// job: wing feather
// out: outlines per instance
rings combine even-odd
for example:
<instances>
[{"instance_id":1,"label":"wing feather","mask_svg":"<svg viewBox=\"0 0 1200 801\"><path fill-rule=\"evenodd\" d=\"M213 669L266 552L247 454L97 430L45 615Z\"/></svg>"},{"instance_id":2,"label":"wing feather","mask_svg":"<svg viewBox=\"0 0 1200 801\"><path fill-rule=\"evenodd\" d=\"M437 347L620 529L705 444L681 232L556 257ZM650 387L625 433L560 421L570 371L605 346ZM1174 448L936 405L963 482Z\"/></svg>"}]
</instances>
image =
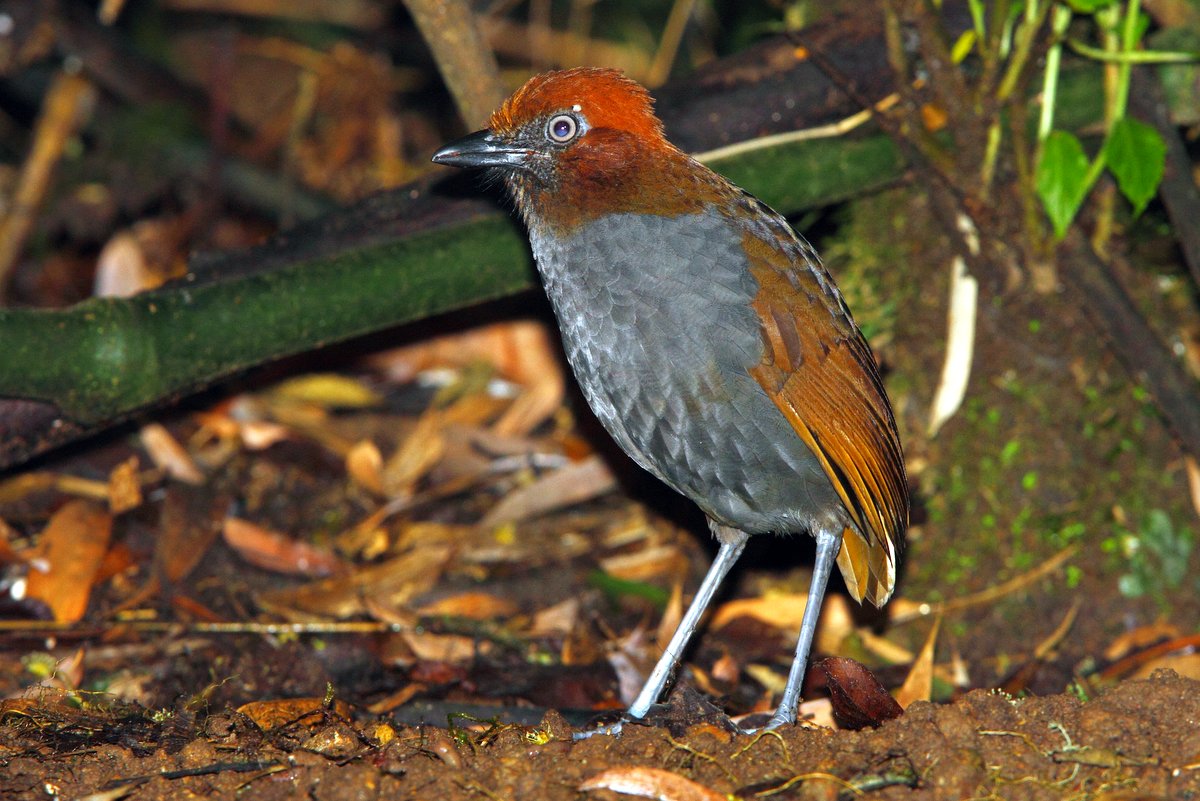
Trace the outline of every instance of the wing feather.
<instances>
[{"instance_id":1,"label":"wing feather","mask_svg":"<svg viewBox=\"0 0 1200 801\"><path fill-rule=\"evenodd\" d=\"M852 525L845 530L838 563L850 592L860 601L865 598L877 606L886 601L894 588L896 555L907 520L909 501L903 458L893 414L869 345L858 330L831 281L808 248L778 219L768 239L750 232L742 240L760 289L753 304L763 325L764 360L750 371L813 453L848 512Z\"/></svg>"}]
</instances>

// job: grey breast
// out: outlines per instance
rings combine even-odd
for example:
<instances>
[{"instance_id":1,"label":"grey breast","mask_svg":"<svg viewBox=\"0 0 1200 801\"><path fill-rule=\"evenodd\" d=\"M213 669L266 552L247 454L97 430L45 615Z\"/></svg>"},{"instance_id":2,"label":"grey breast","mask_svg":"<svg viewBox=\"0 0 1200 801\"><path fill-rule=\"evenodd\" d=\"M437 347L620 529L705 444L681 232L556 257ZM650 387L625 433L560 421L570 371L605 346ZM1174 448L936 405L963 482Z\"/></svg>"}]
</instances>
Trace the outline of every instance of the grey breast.
<instances>
[{"instance_id":1,"label":"grey breast","mask_svg":"<svg viewBox=\"0 0 1200 801\"><path fill-rule=\"evenodd\" d=\"M543 282L558 319L568 359L592 411L625 452L640 465L695 502L716 521L752 532L803 530L844 516L842 505L812 453L748 371L762 360L764 346L756 313L750 305L758 289L730 222L714 212L672 217L632 214L610 215L580 227L566 240L531 231L531 240Z\"/></svg>"}]
</instances>

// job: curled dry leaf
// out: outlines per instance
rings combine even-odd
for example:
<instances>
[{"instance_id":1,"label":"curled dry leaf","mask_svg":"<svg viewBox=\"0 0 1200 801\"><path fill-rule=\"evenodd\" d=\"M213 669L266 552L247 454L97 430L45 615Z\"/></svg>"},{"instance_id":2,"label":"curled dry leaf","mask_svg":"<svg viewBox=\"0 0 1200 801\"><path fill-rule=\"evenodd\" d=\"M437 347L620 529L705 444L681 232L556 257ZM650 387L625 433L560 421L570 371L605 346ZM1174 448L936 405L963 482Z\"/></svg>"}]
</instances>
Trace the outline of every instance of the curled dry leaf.
<instances>
[{"instance_id":1,"label":"curled dry leaf","mask_svg":"<svg viewBox=\"0 0 1200 801\"><path fill-rule=\"evenodd\" d=\"M965 260L959 255L952 259L946 355L927 430L928 436L933 437L944 423L958 410L965 395L973 359L973 352L978 301L978 281L967 272Z\"/></svg>"},{"instance_id":2,"label":"curled dry leaf","mask_svg":"<svg viewBox=\"0 0 1200 801\"><path fill-rule=\"evenodd\" d=\"M415 486L440 460L445 452L446 442L443 433L444 422L442 410L429 409L421 416L413 430L393 455L387 459L382 469L382 485L387 497L408 497L413 493Z\"/></svg>"},{"instance_id":3,"label":"curled dry leaf","mask_svg":"<svg viewBox=\"0 0 1200 801\"><path fill-rule=\"evenodd\" d=\"M609 790L617 793L662 801L726 801L727 796L680 775L663 769L648 767L631 766L608 769L590 778L579 785L579 791Z\"/></svg>"},{"instance_id":4,"label":"curled dry leaf","mask_svg":"<svg viewBox=\"0 0 1200 801\"><path fill-rule=\"evenodd\" d=\"M239 518L229 517L223 522L222 532L225 542L249 563L261 568L285 574L318 577L344 572L345 567L337 556L327 551Z\"/></svg>"},{"instance_id":5,"label":"curled dry leaf","mask_svg":"<svg viewBox=\"0 0 1200 801\"><path fill-rule=\"evenodd\" d=\"M406 630L399 633L400 637L418 658L427 661L454 664L463 664L474 660L478 655L488 653L492 648L492 642L462 635L442 634Z\"/></svg>"},{"instance_id":6,"label":"curled dry leaf","mask_svg":"<svg viewBox=\"0 0 1200 801\"><path fill-rule=\"evenodd\" d=\"M345 460L347 473L355 483L371 492L378 494L383 494L382 468L383 462L382 456L376 444L370 440L362 440L355 444L348 453Z\"/></svg>"},{"instance_id":7,"label":"curled dry leaf","mask_svg":"<svg viewBox=\"0 0 1200 801\"><path fill-rule=\"evenodd\" d=\"M921 700L926 701L931 700L934 666L935 645L942 617L938 616L935 620L920 652L914 662L904 683L896 692L896 700L902 708L906 709L915 701Z\"/></svg>"},{"instance_id":8,"label":"curled dry leaf","mask_svg":"<svg viewBox=\"0 0 1200 801\"><path fill-rule=\"evenodd\" d=\"M42 561L48 566L45 571L31 570L28 576L26 595L41 600L52 610L56 621L75 622L81 620L86 610L92 586L108 549L113 517L107 512L89 501L73 500L65 504L53 515L44 531L39 545Z\"/></svg>"},{"instance_id":9,"label":"curled dry leaf","mask_svg":"<svg viewBox=\"0 0 1200 801\"><path fill-rule=\"evenodd\" d=\"M238 712L246 716L265 732L286 727L290 729L301 728L315 728L324 724L327 712L348 720L353 712L345 701L335 700L331 708L327 707L324 698L313 697L249 702L238 708Z\"/></svg>"},{"instance_id":10,"label":"curled dry leaf","mask_svg":"<svg viewBox=\"0 0 1200 801\"><path fill-rule=\"evenodd\" d=\"M1113 640L1104 653L1104 658L1108 661L1116 661L1136 651L1141 650L1157 643L1174 639L1181 635L1180 629L1176 626L1163 620L1159 620L1154 623L1136 628L1124 633Z\"/></svg>"},{"instance_id":11,"label":"curled dry leaf","mask_svg":"<svg viewBox=\"0 0 1200 801\"><path fill-rule=\"evenodd\" d=\"M573 631L577 623L581 604L578 598L573 597L541 610L535 613L529 630L527 634L531 637L541 637L564 636Z\"/></svg>"},{"instance_id":12,"label":"curled dry leaf","mask_svg":"<svg viewBox=\"0 0 1200 801\"><path fill-rule=\"evenodd\" d=\"M616 480L609 468L599 456L592 456L581 461L569 464L544 476L530 484L510 493L492 508L479 523L480 527L487 529L506 523L518 522L532 517L599 497L615 489Z\"/></svg>"},{"instance_id":13,"label":"curled dry leaf","mask_svg":"<svg viewBox=\"0 0 1200 801\"><path fill-rule=\"evenodd\" d=\"M631 553L625 553L605 558L600 561L600 568L613 577L629 581L643 581L667 574L684 572L687 566L686 559L681 549L675 543L662 546L643 548Z\"/></svg>"},{"instance_id":14,"label":"curled dry leaf","mask_svg":"<svg viewBox=\"0 0 1200 801\"><path fill-rule=\"evenodd\" d=\"M774 592L768 592L759 597L734 600L721 605L713 615L711 626L715 630L727 625L738 617L749 617L785 632L791 637L798 633L807 601L806 594ZM831 594L824 601L821 612L816 645L817 650L826 653L836 653L845 638L854 630L853 614L844 596Z\"/></svg>"},{"instance_id":15,"label":"curled dry leaf","mask_svg":"<svg viewBox=\"0 0 1200 801\"><path fill-rule=\"evenodd\" d=\"M417 594L427 591L441 576L453 550L449 544L432 543L417 547L393 559L356 570L350 574L334 576L298 587L258 594L255 601L263 608L285 616L305 616L316 614L339 619L365 613L364 596L370 596L389 607L401 607Z\"/></svg>"},{"instance_id":16,"label":"curled dry leaf","mask_svg":"<svg viewBox=\"0 0 1200 801\"><path fill-rule=\"evenodd\" d=\"M490 365L497 373L522 386L523 391L494 424L493 430L504 435L526 434L550 417L562 403L565 381L553 337L542 323L529 320L517 320L489 325L391 350L373 357L372 361L381 366L394 381L410 381L420 372L447 367L461 369L482 361Z\"/></svg>"},{"instance_id":17,"label":"curled dry leaf","mask_svg":"<svg viewBox=\"0 0 1200 801\"><path fill-rule=\"evenodd\" d=\"M204 484L205 476L185 449L162 425L153 422L143 427L140 432L140 439L151 460L173 478L182 482L194 485Z\"/></svg>"},{"instance_id":18,"label":"curled dry leaf","mask_svg":"<svg viewBox=\"0 0 1200 801\"><path fill-rule=\"evenodd\" d=\"M841 728L855 730L878 726L885 721L903 715L903 709L878 680L865 666L852 659L841 657L829 657L814 664L825 674L832 704L834 717Z\"/></svg>"},{"instance_id":19,"label":"curled dry leaf","mask_svg":"<svg viewBox=\"0 0 1200 801\"><path fill-rule=\"evenodd\" d=\"M423 605L417 610L419 614L427 616L446 616L482 620L511 617L519 611L517 605L511 601L485 592L464 592Z\"/></svg>"},{"instance_id":20,"label":"curled dry leaf","mask_svg":"<svg viewBox=\"0 0 1200 801\"><path fill-rule=\"evenodd\" d=\"M1195 680L1200 680L1200 653L1176 653L1154 659L1139 667L1132 675L1131 679L1146 679L1157 670L1171 670L1183 677Z\"/></svg>"}]
</instances>

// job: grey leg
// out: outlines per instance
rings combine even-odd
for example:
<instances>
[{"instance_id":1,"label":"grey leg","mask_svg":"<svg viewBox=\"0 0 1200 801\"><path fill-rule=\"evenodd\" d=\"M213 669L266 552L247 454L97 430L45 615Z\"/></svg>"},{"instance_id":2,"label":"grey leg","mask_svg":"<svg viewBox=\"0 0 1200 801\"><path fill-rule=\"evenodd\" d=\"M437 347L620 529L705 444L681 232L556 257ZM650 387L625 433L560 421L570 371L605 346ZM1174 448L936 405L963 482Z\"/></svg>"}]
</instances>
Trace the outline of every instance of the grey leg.
<instances>
[{"instance_id":1,"label":"grey leg","mask_svg":"<svg viewBox=\"0 0 1200 801\"><path fill-rule=\"evenodd\" d=\"M828 579L841 546L842 534L841 530L837 532L821 531L816 534L816 560L794 658L780 704L766 729L773 729L785 724L795 723L803 682Z\"/></svg>"},{"instance_id":2,"label":"grey leg","mask_svg":"<svg viewBox=\"0 0 1200 801\"><path fill-rule=\"evenodd\" d=\"M749 536L746 532L720 527L719 535L722 543L715 559L668 645L636 699L628 710L628 715L636 720L644 717L663 692L672 672L686 648L706 609L726 575L741 555Z\"/></svg>"}]
</instances>

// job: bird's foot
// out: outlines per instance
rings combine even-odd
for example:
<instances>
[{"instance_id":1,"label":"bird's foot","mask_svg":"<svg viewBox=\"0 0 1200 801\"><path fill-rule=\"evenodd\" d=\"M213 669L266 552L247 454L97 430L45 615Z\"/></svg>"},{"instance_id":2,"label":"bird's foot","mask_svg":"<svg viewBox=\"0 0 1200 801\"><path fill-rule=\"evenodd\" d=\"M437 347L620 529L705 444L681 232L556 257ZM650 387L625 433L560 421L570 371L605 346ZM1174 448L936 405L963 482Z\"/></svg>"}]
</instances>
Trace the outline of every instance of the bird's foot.
<instances>
[{"instance_id":1,"label":"bird's foot","mask_svg":"<svg viewBox=\"0 0 1200 801\"><path fill-rule=\"evenodd\" d=\"M620 736L627 724L646 725L645 719L631 717L627 712L622 712L616 719L609 722L603 722L603 718L591 729L576 732L571 736L574 741L585 740L597 735Z\"/></svg>"},{"instance_id":2,"label":"bird's foot","mask_svg":"<svg viewBox=\"0 0 1200 801\"><path fill-rule=\"evenodd\" d=\"M746 735L759 735L771 732L782 727L796 722L785 715L782 716L777 712L768 719L765 713L761 712L742 716L731 721L739 733Z\"/></svg>"}]
</instances>

